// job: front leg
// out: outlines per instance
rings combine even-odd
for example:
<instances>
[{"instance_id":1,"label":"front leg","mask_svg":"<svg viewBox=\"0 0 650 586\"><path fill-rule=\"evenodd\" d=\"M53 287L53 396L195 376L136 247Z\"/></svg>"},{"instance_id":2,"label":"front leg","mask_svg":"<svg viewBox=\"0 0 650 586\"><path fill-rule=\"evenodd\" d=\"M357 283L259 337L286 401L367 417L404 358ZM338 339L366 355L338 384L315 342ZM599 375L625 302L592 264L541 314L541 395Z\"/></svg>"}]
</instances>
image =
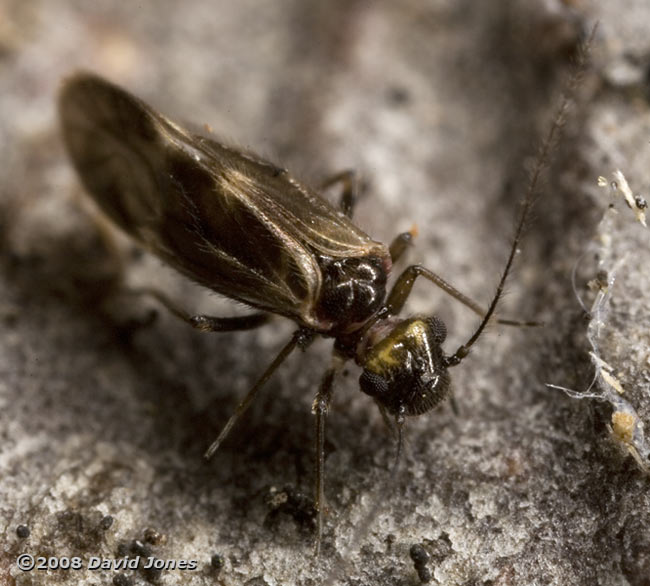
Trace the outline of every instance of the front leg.
<instances>
[{"instance_id":1,"label":"front leg","mask_svg":"<svg viewBox=\"0 0 650 586\"><path fill-rule=\"evenodd\" d=\"M389 251L392 263L395 264L404 254L408 248L408 247L412 245L414 237L417 235L417 231L414 226L410 231L398 234L392 241L389 247Z\"/></svg>"},{"instance_id":2,"label":"front leg","mask_svg":"<svg viewBox=\"0 0 650 586\"><path fill-rule=\"evenodd\" d=\"M421 276L433 283L446 293L460 302L482 317L486 315L486 310L479 304L459 291L437 274L420 265L412 265L403 271L394 285L388 296L386 307L389 315L396 315L402 310L405 303L411 292L416 279ZM541 323L532 321L521 321L506 319L496 319L497 323L506 325L525 326L537 326Z\"/></svg>"}]
</instances>

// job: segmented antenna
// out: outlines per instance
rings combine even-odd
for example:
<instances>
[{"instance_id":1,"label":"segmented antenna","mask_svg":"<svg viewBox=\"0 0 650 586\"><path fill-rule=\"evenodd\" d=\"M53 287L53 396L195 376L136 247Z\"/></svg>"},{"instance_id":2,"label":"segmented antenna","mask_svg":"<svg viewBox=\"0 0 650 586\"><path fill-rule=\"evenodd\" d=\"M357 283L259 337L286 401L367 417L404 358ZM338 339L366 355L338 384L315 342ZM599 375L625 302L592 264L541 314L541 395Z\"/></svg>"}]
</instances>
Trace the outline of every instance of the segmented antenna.
<instances>
[{"instance_id":1,"label":"segmented antenna","mask_svg":"<svg viewBox=\"0 0 650 586\"><path fill-rule=\"evenodd\" d=\"M575 65L566 89L563 93L551 127L539 150L534 169L522 204L522 208L506 265L499 282L494 296L481 322L474 333L465 344L461 345L452 356L447 357L446 362L447 366L456 366L467 356L471 347L480 337L495 311L502 297L505 285L510 273L524 229L536 199L536 191L541 174L548 165L551 153L556 145L562 128L566 121L566 115L583 76L590 48L598 26L597 22L585 43L580 47Z\"/></svg>"}]
</instances>

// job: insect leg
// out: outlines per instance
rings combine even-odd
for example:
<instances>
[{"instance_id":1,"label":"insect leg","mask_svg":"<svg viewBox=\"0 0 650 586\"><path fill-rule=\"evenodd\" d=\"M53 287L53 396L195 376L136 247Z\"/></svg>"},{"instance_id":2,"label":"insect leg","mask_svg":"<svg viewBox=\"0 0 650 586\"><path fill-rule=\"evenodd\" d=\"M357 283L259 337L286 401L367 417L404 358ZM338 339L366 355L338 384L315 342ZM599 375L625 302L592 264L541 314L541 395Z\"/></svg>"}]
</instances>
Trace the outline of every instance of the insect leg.
<instances>
[{"instance_id":1,"label":"insect leg","mask_svg":"<svg viewBox=\"0 0 650 586\"><path fill-rule=\"evenodd\" d=\"M389 251L393 265L401 258L413 241L413 239L416 234L413 227L411 231L400 233L393 239L389 247Z\"/></svg>"},{"instance_id":2,"label":"insect leg","mask_svg":"<svg viewBox=\"0 0 650 586\"><path fill-rule=\"evenodd\" d=\"M465 305L477 314L482 317L486 314L486 310L477 303L459 291L454 287L435 273L420 265L412 265L403 271L398 278L389 295L387 300L386 307L390 315L396 315L401 311L411 291L417 277L421 276L433 283L445 292ZM529 326L539 325L539 322L527 321L520 321L505 319L497 319L497 323L508 325Z\"/></svg>"},{"instance_id":3,"label":"insect leg","mask_svg":"<svg viewBox=\"0 0 650 586\"><path fill-rule=\"evenodd\" d=\"M435 273L420 265L412 265L403 271L392 288L388 296L386 304L389 314L394 315L398 314L402 309L406 301L410 294L417 277L421 276L432 282L444 291L480 315L484 316L484 310L479 305L456 289Z\"/></svg>"},{"instance_id":4,"label":"insect leg","mask_svg":"<svg viewBox=\"0 0 650 586\"><path fill-rule=\"evenodd\" d=\"M240 403L220 433L204 454L205 459L210 459L218 449L223 441L228 435L232 428L248 408L259 391L275 371L294 349L297 345L303 348L313 339L313 335L311 331L303 329L299 329L293 335L290 341L284 346L280 352Z\"/></svg>"},{"instance_id":5,"label":"insect leg","mask_svg":"<svg viewBox=\"0 0 650 586\"><path fill-rule=\"evenodd\" d=\"M177 317L188 323L193 327L202 331L209 332L218 332L244 330L253 329L266 324L272 319L272 315L265 313L253 313L248 315L233 317L216 317L204 315L192 315L181 308L173 301L163 293L153 288L138 288L126 290L126 294L143 295L147 295L153 297L171 313Z\"/></svg>"},{"instance_id":6,"label":"insect leg","mask_svg":"<svg viewBox=\"0 0 650 586\"><path fill-rule=\"evenodd\" d=\"M350 218L352 217L354 207L356 203L358 195L358 190L357 175L355 171L351 170L344 170L327 179L321 186L322 191L338 183L342 183L343 188L341 196L340 206L344 214Z\"/></svg>"},{"instance_id":7,"label":"insect leg","mask_svg":"<svg viewBox=\"0 0 650 586\"><path fill-rule=\"evenodd\" d=\"M319 556L323 525L324 499L324 465L325 421L329 408L333 392L334 380L343 367L345 362L343 358L335 354L333 358L333 365L324 373L319 389L312 405L312 411L316 416L316 439L315 443L316 455L315 484L315 506L317 513L317 531L315 547L315 555Z\"/></svg>"}]
</instances>

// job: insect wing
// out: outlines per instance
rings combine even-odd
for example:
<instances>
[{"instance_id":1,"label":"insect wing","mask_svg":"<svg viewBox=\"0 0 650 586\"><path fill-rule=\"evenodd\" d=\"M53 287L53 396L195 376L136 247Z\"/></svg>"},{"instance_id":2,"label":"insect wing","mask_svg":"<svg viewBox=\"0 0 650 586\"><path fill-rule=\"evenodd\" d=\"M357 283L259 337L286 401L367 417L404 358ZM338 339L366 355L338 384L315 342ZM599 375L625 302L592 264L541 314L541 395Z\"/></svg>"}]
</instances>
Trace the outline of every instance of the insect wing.
<instances>
[{"instance_id":1,"label":"insect wing","mask_svg":"<svg viewBox=\"0 0 650 586\"><path fill-rule=\"evenodd\" d=\"M222 184L224 191L232 190L238 199L246 200L248 205L257 209L259 214L267 215L285 232L317 254L337 258L364 256L374 253L384 257L387 249L382 243L374 241L340 211L334 208L318 194L292 177L285 171L257 157L253 154L236 151L209 138L197 137L206 155L216 161L230 160L229 179ZM245 162L244 169L238 168Z\"/></svg>"},{"instance_id":2,"label":"insect wing","mask_svg":"<svg viewBox=\"0 0 650 586\"><path fill-rule=\"evenodd\" d=\"M285 172L256 157L225 146L211 139L192 134L163 117L134 96L96 76L81 73L68 81L61 92L60 113L66 145L85 186L108 216L150 250L190 278L224 295L262 309L288 316L312 327L319 327L312 310L322 284L317 255L340 256L362 256L377 248L385 255L385 247L373 241L317 195L295 181Z\"/></svg>"}]
</instances>

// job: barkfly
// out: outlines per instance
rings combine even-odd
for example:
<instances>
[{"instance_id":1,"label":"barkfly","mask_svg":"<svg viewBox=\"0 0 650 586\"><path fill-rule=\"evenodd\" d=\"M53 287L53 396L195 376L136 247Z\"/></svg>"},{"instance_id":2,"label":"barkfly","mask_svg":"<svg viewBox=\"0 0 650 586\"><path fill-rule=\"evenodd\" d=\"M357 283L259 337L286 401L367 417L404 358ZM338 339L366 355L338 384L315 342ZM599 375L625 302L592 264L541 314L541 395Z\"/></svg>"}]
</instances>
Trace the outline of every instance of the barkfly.
<instances>
[{"instance_id":1,"label":"barkfly","mask_svg":"<svg viewBox=\"0 0 650 586\"><path fill-rule=\"evenodd\" d=\"M304 349L317 335L334 338L333 359L322 380L313 403L316 436L315 503L317 514L316 549L318 553L323 525L325 423L336 377L349 359L363 368L359 381L361 390L374 399L388 425L398 434L398 452L405 417L424 414L450 395L450 368L459 365L482 334L499 304L533 198L535 177L525 200L504 270L487 311L465 296L436 274L419 265L409 266L399 275L389 292L386 286L391 269L411 241L412 233L400 233L389 246L371 239L351 221L354 198L352 175L344 172L327 183L343 183L341 210L335 209L313 189L297 181L288 172L256 156L184 129L124 90L93 74L80 73L65 81L60 95L59 110L66 147L85 187L106 214L137 241L193 281L260 311L241 317L191 316L156 290L147 291L195 328L205 331L229 331L256 328L267 322L271 313L296 321L298 329L250 390L205 455L212 456L270 376L295 348ZM398 317L418 277L430 281L481 316L480 324L464 344L451 354L443 352L446 326L437 316Z\"/></svg>"}]
</instances>

